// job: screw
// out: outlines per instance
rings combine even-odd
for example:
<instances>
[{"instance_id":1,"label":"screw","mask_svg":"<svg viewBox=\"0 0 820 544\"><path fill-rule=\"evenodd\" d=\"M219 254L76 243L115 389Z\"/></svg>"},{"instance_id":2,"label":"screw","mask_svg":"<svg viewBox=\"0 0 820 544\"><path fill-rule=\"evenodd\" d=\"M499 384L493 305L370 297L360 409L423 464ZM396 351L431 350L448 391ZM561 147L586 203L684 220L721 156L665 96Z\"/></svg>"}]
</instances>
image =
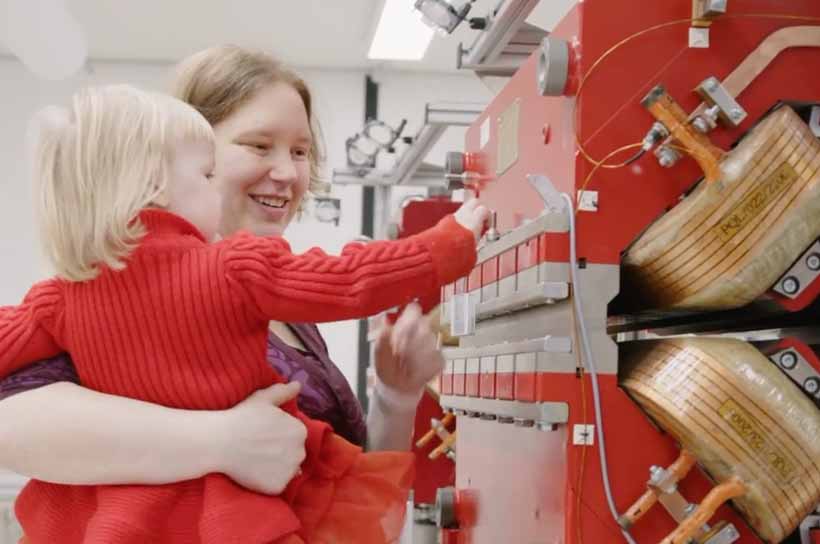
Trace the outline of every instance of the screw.
<instances>
[{"instance_id":1,"label":"screw","mask_svg":"<svg viewBox=\"0 0 820 544\"><path fill-rule=\"evenodd\" d=\"M820 389L820 379L814 377L810 377L805 380L803 384L803 389L811 395L817 394Z\"/></svg>"},{"instance_id":2,"label":"screw","mask_svg":"<svg viewBox=\"0 0 820 544\"><path fill-rule=\"evenodd\" d=\"M705 134L709 132L711 128L708 123L703 117L699 116L693 120L692 124L695 129L699 132Z\"/></svg>"},{"instance_id":3,"label":"screw","mask_svg":"<svg viewBox=\"0 0 820 544\"><path fill-rule=\"evenodd\" d=\"M659 150L658 155L659 164L664 168L669 168L673 166L677 161L679 157L676 151L670 148L664 147Z\"/></svg>"},{"instance_id":4,"label":"screw","mask_svg":"<svg viewBox=\"0 0 820 544\"><path fill-rule=\"evenodd\" d=\"M709 78L706 82L705 87L707 91L713 92L717 90L718 86L718 85L717 81L713 78Z\"/></svg>"},{"instance_id":5,"label":"screw","mask_svg":"<svg viewBox=\"0 0 820 544\"><path fill-rule=\"evenodd\" d=\"M820 254L816 253L811 253L813 254L808 255L806 259L806 265L810 270L815 271L820 270Z\"/></svg>"},{"instance_id":6,"label":"screw","mask_svg":"<svg viewBox=\"0 0 820 544\"><path fill-rule=\"evenodd\" d=\"M788 350L779 357L780 366L786 370L791 370L795 368L797 364L798 359L795 353Z\"/></svg>"},{"instance_id":7,"label":"screw","mask_svg":"<svg viewBox=\"0 0 820 544\"><path fill-rule=\"evenodd\" d=\"M736 120L742 117L743 115L743 111L737 107L735 107L730 110L730 114L731 118Z\"/></svg>"},{"instance_id":8,"label":"screw","mask_svg":"<svg viewBox=\"0 0 820 544\"><path fill-rule=\"evenodd\" d=\"M800 288L800 284L797 278L790 276L782 280L781 286L784 292L789 295L793 295L797 293Z\"/></svg>"}]
</instances>

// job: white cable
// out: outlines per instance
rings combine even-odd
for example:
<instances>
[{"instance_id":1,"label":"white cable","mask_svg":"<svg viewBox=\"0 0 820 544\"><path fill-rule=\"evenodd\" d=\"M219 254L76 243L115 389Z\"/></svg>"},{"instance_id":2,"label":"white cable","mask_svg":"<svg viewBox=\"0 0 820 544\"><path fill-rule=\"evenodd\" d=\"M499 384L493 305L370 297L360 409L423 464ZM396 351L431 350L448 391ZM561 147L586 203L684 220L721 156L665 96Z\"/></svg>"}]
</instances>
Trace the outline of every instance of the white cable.
<instances>
[{"instance_id":1,"label":"white cable","mask_svg":"<svg viewBox=\"0 0 820 544\"><path fill-rule=\"evenodd\" d=\"M570 252L570 271L573 288L572 297L577 317L577 322L580 328L583 350L590 373L592 388L595 420L601 469L601 474L606 498L611 513L617 524L619 517L612 494L608 472L608 466L606 454L600 396L598 385L597 370L590 345L581 303L578 274L578 265L576 251L576 230L574 208L574 203L572 197L566 193L560 193L567 206L566 210L569 218ZM630 544L637 544L628 531L622 528L624 539Z\"/></svg>"}]
</instances>

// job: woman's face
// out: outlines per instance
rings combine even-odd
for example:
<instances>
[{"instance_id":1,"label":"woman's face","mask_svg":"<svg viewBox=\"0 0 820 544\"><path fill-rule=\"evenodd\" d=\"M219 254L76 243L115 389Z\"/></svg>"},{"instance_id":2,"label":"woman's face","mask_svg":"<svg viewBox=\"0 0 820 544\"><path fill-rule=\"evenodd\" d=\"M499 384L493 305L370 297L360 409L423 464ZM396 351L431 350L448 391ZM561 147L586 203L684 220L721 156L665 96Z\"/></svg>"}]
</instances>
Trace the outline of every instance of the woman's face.
<instances>
[{"instance_id":1,"label":"woman's face","mask_svg":"<svg viewBox=\"0 0 820 544\"><path fill-rule=\"evenodd\" d=\"M285 83L274 83L258 92L254 97L223 121L214 126L216 141L216 165L214 176L222 195L222 213L220 231L225 237L241 229L248 230L258 235L281 235L296 213L309 185L311 136L309 121L303 101L294 88Z\"/></svg>"}]
</instances>

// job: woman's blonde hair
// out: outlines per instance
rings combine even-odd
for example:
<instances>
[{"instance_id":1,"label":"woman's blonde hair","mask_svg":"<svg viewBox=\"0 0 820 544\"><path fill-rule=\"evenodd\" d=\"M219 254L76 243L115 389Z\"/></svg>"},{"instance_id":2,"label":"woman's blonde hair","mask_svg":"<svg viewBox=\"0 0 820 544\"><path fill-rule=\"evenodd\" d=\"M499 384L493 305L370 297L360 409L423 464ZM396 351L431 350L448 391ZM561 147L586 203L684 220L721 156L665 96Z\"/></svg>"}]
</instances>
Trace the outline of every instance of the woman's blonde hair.
<instances>
[{"instance_id":1,"label":"woman's blonde hair","mask_svg":"<svg viewBox=\"0 0 820 544\"><path fill-rule=\"evenodd\" d=\"M116 270L124 268L124 260L146 232L138 217L139 211L150 206L163 206L168 178L168 164L175 145L183 141L202 141L213 143L212 129L206 120L188 105L169 96L143 91L126 85L86 88L74 95L69 108L50 106L35 116L30 128L33 173L37 195L37 212L46 254L60 276L73 282L96 278L101 264Z\"/></svg>"},{"instance_id":2,"label":"woman's blonde hair","mask_svg":"<svg viewBox=\"0 0 820 544\"><path fill-rule=\"evenodd\" d=\"M209 48L192 55L179 64L173 81L171 94L194 107L214 126L226 119L256 96L259 91L273 84L282 83L289 85L298 93L304 105L309 120L311 135L309 192L313 195L327 191L327 184L322 180L321 167L324 160L324 148L319 125L314 113L312 95L304 80L267 53L232 45L223 45Z\"/></svg>"}]
</instances>

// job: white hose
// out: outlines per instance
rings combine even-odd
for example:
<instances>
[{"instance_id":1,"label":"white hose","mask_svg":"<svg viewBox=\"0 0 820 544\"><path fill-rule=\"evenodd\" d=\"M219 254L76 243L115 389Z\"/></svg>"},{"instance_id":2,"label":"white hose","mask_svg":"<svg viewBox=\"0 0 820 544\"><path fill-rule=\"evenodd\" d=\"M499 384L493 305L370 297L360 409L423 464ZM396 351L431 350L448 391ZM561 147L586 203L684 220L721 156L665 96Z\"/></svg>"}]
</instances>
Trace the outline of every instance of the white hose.
<instances>
[{"instance_id":1,"label":"white hose","mask_svg":"<svg viewBox=\"0 0 820 544\"><path fill-rule=\"evenodd\" d=\"M573 288L573 300L577 317L576 321L579 325L583 350L589 369L592 387L595 423L597 435L601 469L601 474L606 498L611 514L617 523L619 517L612 494L608 472L601 404L598 382L597 368L593 357L588 334L582 308L578 275L578 265L576 251L576 230L573 198L566 193L560 193L567 206L566 210L569 218L570 250L570 271ZM630 544L637 544L627 530L621 529L625 540Z\"/></svg>"}]
</instances>

